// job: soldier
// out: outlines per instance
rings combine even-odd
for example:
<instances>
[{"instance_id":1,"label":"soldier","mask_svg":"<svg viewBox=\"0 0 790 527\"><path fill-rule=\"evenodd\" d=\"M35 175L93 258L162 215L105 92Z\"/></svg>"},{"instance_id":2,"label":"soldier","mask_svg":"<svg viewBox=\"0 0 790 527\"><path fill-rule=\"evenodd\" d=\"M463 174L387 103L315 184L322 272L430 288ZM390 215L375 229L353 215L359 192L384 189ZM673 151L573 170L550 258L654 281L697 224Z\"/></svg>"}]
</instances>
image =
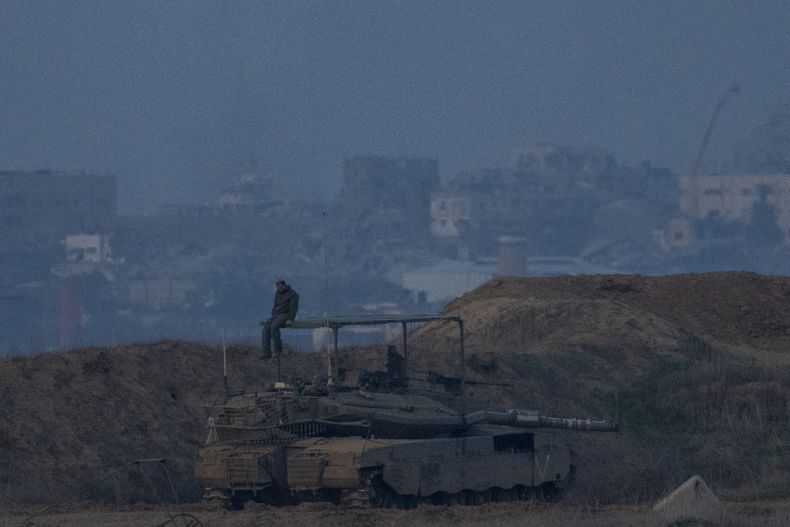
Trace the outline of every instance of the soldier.
<instances>
[{"instance_id":1,"label":"soldier","mask_svg":"<svg viewBox=\"0 0 790 527\"><path fill-rule=\"evenodd\" d=\"M277 291L274 298L274 302L271 314L272 316L264 322L262 345L262 354L261 359L270 359L272 355L271 343L273 338L274 348L274 352L279 355L282 351L282 342L280 332L280 327L293 325L298 309L299 295L282 279L278 279L276 282Z\"/></svg>"}]
</instances>

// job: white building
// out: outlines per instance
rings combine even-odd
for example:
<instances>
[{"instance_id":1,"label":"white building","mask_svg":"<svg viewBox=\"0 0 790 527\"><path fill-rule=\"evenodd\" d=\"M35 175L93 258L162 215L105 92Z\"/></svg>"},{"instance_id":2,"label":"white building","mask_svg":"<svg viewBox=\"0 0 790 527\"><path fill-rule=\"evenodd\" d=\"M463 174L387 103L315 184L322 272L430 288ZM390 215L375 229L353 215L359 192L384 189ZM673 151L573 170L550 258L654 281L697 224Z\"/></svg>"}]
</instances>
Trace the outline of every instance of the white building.
<instances>
[{"instance_id":1,"label":"white building","mask_svg":"<svg viewBox=\"0 0 790 527\"><path fill-rule=\"evenodd\" d=\"M74 234L66 236L64 240L67 262L84 262L99 263L111 261L111 253L108 235L92 234Z\"/></svg>"},{"instance_id":2,"label":"white building","mask_svg":"<svg viewBox=\"0 0 790 527\"><path fill-rule=\"evenodd\" d=\"M732 174L730 175L706 175L686 176L680 179L681 192L680 207L681 213L692 219L714 218L729 222L747 223L750 219L754 204L760 199L761 193L765 193L766 202L774 208L778 224L785 236L785 240L790 239L790 189L790 174L756 174L750 175Z\"/></svg>"}]
</instances>

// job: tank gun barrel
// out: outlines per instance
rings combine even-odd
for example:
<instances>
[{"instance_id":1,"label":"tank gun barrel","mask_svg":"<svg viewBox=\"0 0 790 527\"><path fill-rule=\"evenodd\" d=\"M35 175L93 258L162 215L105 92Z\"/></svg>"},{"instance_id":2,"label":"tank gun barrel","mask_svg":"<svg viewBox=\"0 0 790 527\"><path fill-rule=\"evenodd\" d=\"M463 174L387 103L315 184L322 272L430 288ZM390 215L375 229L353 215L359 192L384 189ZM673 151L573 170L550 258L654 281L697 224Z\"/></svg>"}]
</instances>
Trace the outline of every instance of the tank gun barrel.
<instances>
[{"instance_id":1,"label":"tank gun barrel","mask_svg":"<svg viewBox=\"0 0 790 527\"><path fill-rule=\"evenodd\" d=\"M480 423L512 426L522 428L556 428L589 431L617 431L617 425L607 420L593 419L551 417L542 415L535 411L529 411L512 409L504 412L482 410L463 415L465 424L469 426Z\"/></svg>"}]
</instances>

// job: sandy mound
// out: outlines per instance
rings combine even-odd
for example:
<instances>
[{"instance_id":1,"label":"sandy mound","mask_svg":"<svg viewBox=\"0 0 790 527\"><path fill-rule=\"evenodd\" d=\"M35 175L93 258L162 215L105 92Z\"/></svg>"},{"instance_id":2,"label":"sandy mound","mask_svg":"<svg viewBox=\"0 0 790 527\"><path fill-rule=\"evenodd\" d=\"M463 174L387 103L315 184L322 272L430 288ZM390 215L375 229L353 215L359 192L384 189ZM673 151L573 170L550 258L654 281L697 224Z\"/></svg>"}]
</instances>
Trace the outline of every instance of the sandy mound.
<instances>
[{"instance_id":1,"label":"sandy mound","mask_svg":"<svg viewBox=\"0 0 790 527\"><path fill-rule=\"evenodd\" d=\"M510 386L470 385L471 406L509 406L538 408L557 415L606 416L623 425L624 433L617 436L584 435L574 440L581 457L580 483L588 495L617 500L624 495L653 496L676 486L693 473L700 473L726 496L781 494L790 484L790 431L786 426L790 411L790 279L742 273L712 273L661 277L611 276L494 279L446 306L444 313L461 315L466 322L467 376L475 381L504 383ZM449 324L425 326L415 332L415 366L430 369L453 363L443 351L457 345L456 329Z\"/></svg>"},{"instance_id":2,"label":"sandy mound","mask_svg":"<svg viewBox=\"0 0 790 527\"><path fill-rule=\"evenodd\" d=\"M473 352L543 352L580 345L597 345L635 350L640 346L671 353L687 350L683 339L693 336L734 350L743 345L752 358L756 352L762 361L790 364L790 278L761 276L749 273L707 273L661 277L644 277L637 275L543 278L497 278L445 306L444 313L462 315L468 328L467 347ZM433 345L452 335L445 328L429 327L418 333Z\"/></svg>"}]
</instances>

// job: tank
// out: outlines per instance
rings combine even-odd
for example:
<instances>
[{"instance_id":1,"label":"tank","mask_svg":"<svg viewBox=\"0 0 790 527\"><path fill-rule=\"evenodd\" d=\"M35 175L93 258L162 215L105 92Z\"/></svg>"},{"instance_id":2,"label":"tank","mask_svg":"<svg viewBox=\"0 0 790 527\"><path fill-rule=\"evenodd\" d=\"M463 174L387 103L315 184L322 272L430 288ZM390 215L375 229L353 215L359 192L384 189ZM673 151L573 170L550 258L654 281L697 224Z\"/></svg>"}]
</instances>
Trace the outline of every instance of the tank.
<instances>
[{"instance_id":1,"label":"tank","mask_svg":"<svg viewBox=\"0 0 790 527\"><path fill-rule=\"evenodd\" d=\"M239 508L247 499L276 505L319 500L355 507L415 507L422 503L458 505L474 505L494 501L510 501L536 498L557 501L572 482L575 469L571 464L570 451L558 429L589 431L614 431L616 426L604 420L550 417L529 409L463 411L463 396L458 410L427 396L409 392L405 336L402 356L390 347L387 372L361 373L357 386L342 386L333 381L331 352L327 384L299 389L282 381L262 392L236 395L209 409L207 444L197 454L195 477L204 489L204 500Z\"/></svg>"}]
</instances>

